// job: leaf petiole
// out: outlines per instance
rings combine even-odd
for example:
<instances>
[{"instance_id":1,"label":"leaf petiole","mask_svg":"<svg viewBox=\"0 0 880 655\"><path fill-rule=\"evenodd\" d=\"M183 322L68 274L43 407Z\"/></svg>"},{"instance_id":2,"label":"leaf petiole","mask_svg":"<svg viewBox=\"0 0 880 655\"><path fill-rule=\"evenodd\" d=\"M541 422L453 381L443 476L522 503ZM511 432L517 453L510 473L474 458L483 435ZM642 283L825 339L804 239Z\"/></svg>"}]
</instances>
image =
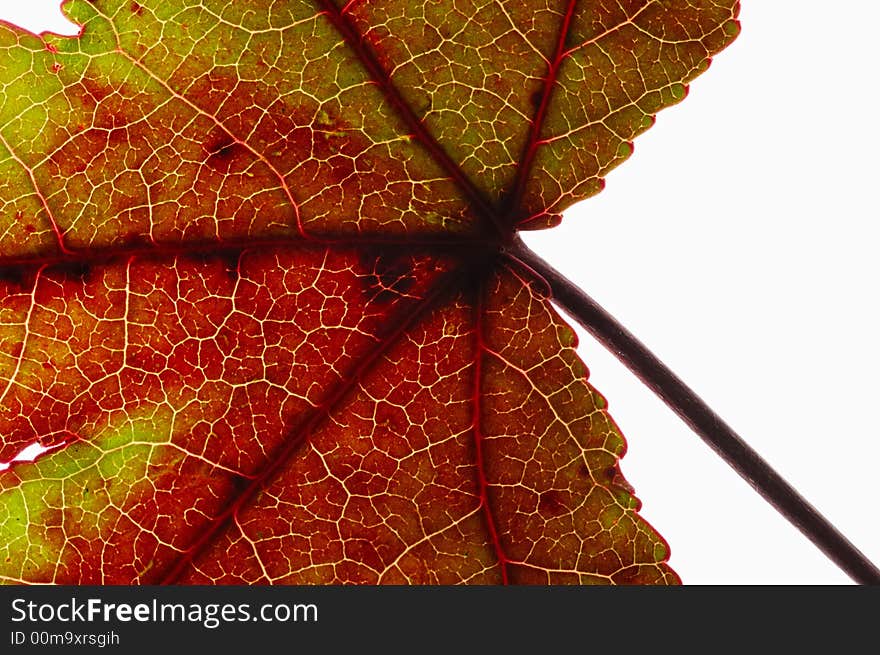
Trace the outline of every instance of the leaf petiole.
<instances>
[{"instance_id":1,"label":"leaf petiole","mask_svg":"<svg viewBox=\"0 0 880 655\"><path fill-rule=\"evenodd\" d=\"M510 260L543 287L549 287L554 301L605 347L663 401L708 445L757 492L840 568L859 584L880 584L880 570L729 426L690 388L631 333L581 289L529 248L518 236L508 251Z\"/></svg>"}]
</instances>

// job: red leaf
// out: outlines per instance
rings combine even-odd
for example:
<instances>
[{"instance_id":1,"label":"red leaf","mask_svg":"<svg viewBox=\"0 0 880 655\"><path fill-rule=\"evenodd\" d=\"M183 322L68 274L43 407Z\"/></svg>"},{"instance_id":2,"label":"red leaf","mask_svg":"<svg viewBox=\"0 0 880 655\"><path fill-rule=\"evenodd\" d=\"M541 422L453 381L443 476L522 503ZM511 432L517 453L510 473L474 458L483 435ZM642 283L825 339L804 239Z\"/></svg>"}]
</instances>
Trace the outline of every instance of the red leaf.
<instances>
[{"instance_id":1,"label":"red leaf","mask_svg":"<svg viewBox=\"0 0 880 655\"><path fill-rule=\"evenodd\" d=\"M0 574L8 582L105 583L404 583L674 583L665 543L636 513L639 504L617 467L625 444L573 350L576 339L506 249L518 229L553 224L564 207L599 190L602 176L631 153L630 139L651 125L653 112L684 97L685 86L736 33L737 2L553 2L331 3L206 3L179 11L159 2L95 2L71 7L84 29L78 38L34 37L12 28L0 28L2 174L0 200L0 461L9 461L34 442L54 448L34 463L16 463L0 474Z\"/></svg>"}]
</instances>

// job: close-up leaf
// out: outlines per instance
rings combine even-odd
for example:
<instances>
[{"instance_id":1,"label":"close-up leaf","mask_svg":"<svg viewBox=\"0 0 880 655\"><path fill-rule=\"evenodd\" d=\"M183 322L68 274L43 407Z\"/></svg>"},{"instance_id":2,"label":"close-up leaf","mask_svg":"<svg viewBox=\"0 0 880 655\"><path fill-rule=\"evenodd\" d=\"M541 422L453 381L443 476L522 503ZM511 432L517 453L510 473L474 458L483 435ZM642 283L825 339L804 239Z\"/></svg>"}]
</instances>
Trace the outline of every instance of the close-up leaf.
<instances>
[{"instance_id":1,"label":"close-up leaf","mask_svg":"<svg viewBox=\"0 0 880 655\"><path fill-rule=\"evenodd\" d=\"M349 2L137 2L72 0L63 9L81 32L70 38L0 24L0 463L0 580L11 584L320 583L677 583L665 541L638 513L640 503L618 468L626 444L575 350L577 338L552 305L548 282L519 256L517 231L552 227L567 207L600 191L606 174L632 154L632 139L652 125L654 113L685 98L687 86L738 33L736 0ZM35 445L43 452L33 461L15 461Z\"/></svg>"}]
</instances>

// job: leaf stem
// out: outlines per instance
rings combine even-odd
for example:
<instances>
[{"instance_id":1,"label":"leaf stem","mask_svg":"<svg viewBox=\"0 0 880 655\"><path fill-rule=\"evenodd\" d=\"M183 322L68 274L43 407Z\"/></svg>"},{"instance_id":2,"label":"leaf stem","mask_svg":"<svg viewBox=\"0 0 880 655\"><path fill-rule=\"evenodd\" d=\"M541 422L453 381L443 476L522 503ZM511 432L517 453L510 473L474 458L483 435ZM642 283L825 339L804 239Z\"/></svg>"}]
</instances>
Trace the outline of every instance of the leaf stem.
<instances>
[{"instance_id":1,"label":"leaf stem","mask_svg":"<svg viewBox=\"0 0 880 655\"><path fill-rule=\"evenodd\" d=\"M802 496L677 376L631 333L593 299L529 248L518 236L510 250L511 258L525 263L532 276L537 273L551 290L553 299L660 398L710 447L769 503L858 584L880 584L880 570Z\"/></svg>"}]
</instances>

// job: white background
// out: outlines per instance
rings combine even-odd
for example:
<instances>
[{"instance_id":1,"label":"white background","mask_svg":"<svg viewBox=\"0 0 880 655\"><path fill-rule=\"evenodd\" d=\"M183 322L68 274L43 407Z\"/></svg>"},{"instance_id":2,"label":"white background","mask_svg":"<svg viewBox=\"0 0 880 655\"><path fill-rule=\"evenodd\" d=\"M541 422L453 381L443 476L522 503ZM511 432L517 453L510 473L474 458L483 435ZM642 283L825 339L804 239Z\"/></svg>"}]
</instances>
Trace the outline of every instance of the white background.
<instances>
[{"instance_id":1,"label":"white background","mask_svg":"<svg viewBox=\"0 0 880 655\"><path fill-rule=\"evenodd\" d=\"M880 563L878 380L880 346L878 189L880 130L876 40L880 3L857 0L744 0L741 35L692 86L686 102L660 113L656 126L636 140L635 155L609 176L606 191L571 209L558 229L523 235L529 244L612 312L669 365L873 560ZM850 580L782 519L603 348L582 333L580 352L630 444L621 468L644 502L642 513L672 544L672 564L687 583L845 583ZM61 21L26 23L21 17L57 14L58 0L0 1L0 16L34 30L66 31Z\"/></svg>"}]
</instances>

